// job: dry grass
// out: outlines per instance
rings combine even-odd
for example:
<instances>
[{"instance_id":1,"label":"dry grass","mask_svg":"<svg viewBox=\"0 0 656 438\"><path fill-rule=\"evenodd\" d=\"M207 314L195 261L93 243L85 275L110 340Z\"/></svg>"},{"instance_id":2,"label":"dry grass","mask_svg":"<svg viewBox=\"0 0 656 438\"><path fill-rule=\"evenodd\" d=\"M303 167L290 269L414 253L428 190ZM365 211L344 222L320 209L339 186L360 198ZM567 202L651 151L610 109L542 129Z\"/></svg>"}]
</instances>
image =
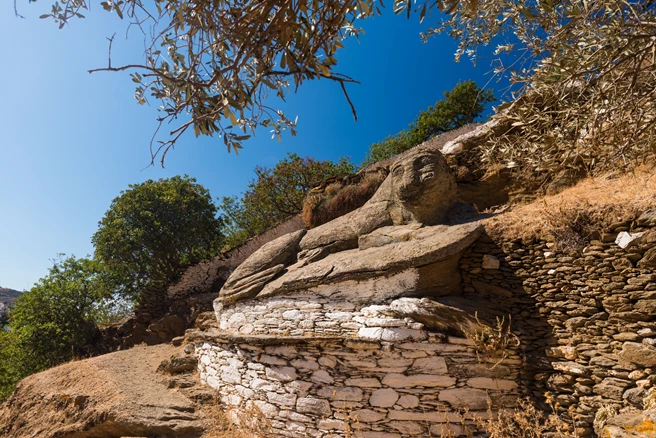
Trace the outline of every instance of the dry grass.
<instances>
[{"instance_id":1,"label":"dry grass","mask_svg":"<svg viewBox=\"0 0 656 438\"><path fill-rule=\"evenodd\" d=\"M308 228L313 228L328 222L334 219L350 212L362 206L372 197L384 180L387 174L386 172L378 171L376 172L366 173L361 180L353 184L344 184L340 182L336 182L327 186L323 192L319 193L310 193L306 198L304 202L302 216L305 223Z\"/></svg>"},{"instance_id":2,"label":"dry grass","mask_svg":"<svg viewBox=\"0 0 656 438\"><path fill-rule=\"evenodd\" d=\"M489 219L485 225L490 236L507 240L524 239L538 239L556 242L561 250L579 249L614 223L633 220L644 211L654 206L656 199L656 165L642 167L631 173L615 178L589 178L555 195L548 195L529 204L516 206L512 210Z\"/></svg>"},{"instance_id":3,"label":"dry grass","mask_svg":"<svg viewBox=\"0 0 656 438\"><path fill-rule=\"evenodd\" d=\"M467 339L473 342L478 359L481 363L493 358L496 362L491 368L495 367L508 357L513 354L514 350L519 347L520 341L518 337L511 332L511 317L506 321L505 317L499 318L497 316L495 325L491 327L481 322L476 313L475 318L478 326L474 329L465 326L461 326L461 330Z\"/></svg>"},{"instance_id":4,"label":"dry grass","mask_svg":"<svg viewBox=\"0 0 656 438\"><path fill-rule=\"evenodd\" d=\"M249 411L244 412L237 416L233 414L217 401L210 406L203 408L205 419L209 426L201 438L265 438L270 435L271 427L270 423L256 407L252 407Z\"/></svg>"},{"instance_id":5,"label":"dry grass","mask_svg":"<svg viewBox=\"0 0 656 438\"><path fill-rule=\"evenodd\" d=\"M486 432L489 438L542 438L547 435L553 438L576 438L580 436L574 425L564 420L556 414L559 406L551 400L547 393L547 402L551 404L552 413L548 414L537 408L529 401L521 398L514 409L501 410L495 413L489 408L488 419L476 419L477 425Z\"/></svg>"}]
</instances>

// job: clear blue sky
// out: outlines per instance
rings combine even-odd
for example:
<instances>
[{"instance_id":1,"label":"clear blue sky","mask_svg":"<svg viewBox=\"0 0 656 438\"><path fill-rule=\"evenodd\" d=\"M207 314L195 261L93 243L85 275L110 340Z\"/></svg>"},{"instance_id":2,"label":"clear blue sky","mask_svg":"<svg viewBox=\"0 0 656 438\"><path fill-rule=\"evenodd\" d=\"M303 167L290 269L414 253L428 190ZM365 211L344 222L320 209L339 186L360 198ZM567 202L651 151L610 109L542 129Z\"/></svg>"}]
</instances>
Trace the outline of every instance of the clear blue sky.
<instances>
[{"instance_id":1,"label":"clear blue sky","mask_svg":"<svg viewBox=\"0 0 656 438\"><path fill-rule=\"evenodd\" d=\"M418 36L422 27L415 17L410 20L390 14L365 22L366 33L358 42L353 39L339 55L340 70L363 83L348 87L360 119L356 124L338 86L325 80L306 84L294 95L290 95L284 110L291 119L298 115L298 135L278 142L263 134L247 142L239 155L227 153L221 139L184 137L167 157L166 168L148 166L150 159L148 143L156 125L157 107L138 106L132 97L134 87L127 73L87 73L88 69L107 66L107 38L117 31L112 65L139 60L141 41L135 33L125 42L123 23L103 10L96 1L84 20L78 20L60 31L52 21L37 18L48 11L51 3L44 0L32 4L19 0L20 11L27 19L14 18L12 1L1 2L0 19L4 45L0 81L4 84L0 136L0 286L22 290L29 288L46 273L57 252L82 256L94 252L90 240L112 199L132 183L186 173L208 188L214 198L241 193L252 176L255 165L272 166L289 152L328 160L349 155L357 164L364 158L368 145L406 127L420 111L439 99L461 79L474 79L481 87L489 81L489 63L482 60L475 69L469 60L453 63L455 42L444 36L435 37L425 45Z\"/></svg>"}]
</instances>

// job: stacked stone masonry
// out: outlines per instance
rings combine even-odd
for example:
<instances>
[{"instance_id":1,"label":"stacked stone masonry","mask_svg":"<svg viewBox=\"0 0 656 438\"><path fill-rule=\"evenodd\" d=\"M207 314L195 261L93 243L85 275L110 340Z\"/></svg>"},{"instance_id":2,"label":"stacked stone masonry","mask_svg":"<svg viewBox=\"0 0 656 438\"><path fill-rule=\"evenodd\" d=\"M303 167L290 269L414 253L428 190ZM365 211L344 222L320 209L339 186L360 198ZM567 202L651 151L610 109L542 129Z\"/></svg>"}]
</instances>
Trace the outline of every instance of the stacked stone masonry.
<instances>
[{"instance_id":1,"label":"stacked stone masonry","mask_svg":"<svg viewBox=\"0 0 656 438\"><path fill-rule=\"evenodd\" d=\"M512 316L512 325L521 342L521 352L525 361L520 378L521 389L528 395L543 401L545 393L550 393L562 416L573 418L581 436L594 436L593 425L596 412L601 406L610 406L617 409L632 406L642 409L643 397L656 382L656 262L656 231L646 219L635 224L619 223L612 226L607 234L598 235L585 250L566 253L557 250L555 242L496 242L486 236L464 253L460 263L466 296L491 299ZM620 240L624 248L614 242Z\"/></svg>"},{"instance_id":2,"label":"stacked stone masonry","mask_svg":"<svg viewBox=\"0 0 656 438\"><path fill-rule=\"evenodd\" d=\"M218 390L222 401L237 417L247 415L255 407L265 415L271 426L271 436L394 438L421 436L463 435L465 427L474 432L472 417L486 418L489 401L495 407L512 406L518 394L516 381L521 360L517 357L507 358L503 364L481 363L469 340L462 338L450 338L423 330L407 329L403 333L385 326L379 328L398 334L395 341L318 337L275 338L250 336L232 340L219 336L196 342L196 353L199 359L201 381Z\"/></svg>"}]
</instances>

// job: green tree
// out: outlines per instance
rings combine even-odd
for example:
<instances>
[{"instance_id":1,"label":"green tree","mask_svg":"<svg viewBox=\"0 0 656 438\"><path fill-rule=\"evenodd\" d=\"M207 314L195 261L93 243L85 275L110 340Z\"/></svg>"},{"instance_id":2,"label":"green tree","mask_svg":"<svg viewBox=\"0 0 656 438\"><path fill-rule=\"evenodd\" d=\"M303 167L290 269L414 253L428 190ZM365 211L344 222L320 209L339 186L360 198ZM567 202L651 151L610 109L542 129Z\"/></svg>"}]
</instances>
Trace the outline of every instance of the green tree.
<instances>
[{"instance_id":1,"label":"green tree","mask_svg":"<svg viewBox=\"0 0 656 438\"><path fill-rule=\"evenodd\" d=\"M136 298L143 289L152 286L164 286L176 280L184 267L217 254L223 244L222 221L217 216L217 210L207 189L188 176L176 176L155 181L151 180L132 185L113 200L92 239L95 249L95 258L102 262L111 275L117 292L125 297Z\"/></svg>"},{"instance_id":2,"label":"green tree","mask_svg":"<svg viewBox=\"0 0 656 438\"><path fill-rule=\"evenodd\" d=\"M481 90L474 81L469 80L458 83L452 90L444 92L444 98L420 113L407 129L395 135L388 137L382 141L371 145L364 163L366 165L380 161L403 152L435 136L474 122L484 112L486 104L496 101L492 90Z\"/></svg>"},{"instance_id":3,"label":"green tree","mask_svg":"<svg viewBox=\"0 0 656 438\"><path fill-rule=\"evenodd\" d=\"M105 273L96 261L85 258L78 259L73 256L65 258L61 256L54 263L47 276L39 280L32 289L20 296L15 302L11 312L8 329L0 333L0 399L9 394L17 381L28 375L76 358L88 355L95 336L98 334L96 323L103 315L102 303L111 299L111 291L106 280Z\"/></svg>"},{"instance_id":4,"label":"green tree","mask_svg":"<svg viewBox=\"0 0 656 438\"><path fill-rule=\"evenodd\" d=\"M261 233L291 216L300 213L303 208L303 200L308 191L316 184L329 177L351 174L355 170L353 165L348 158L342 158L336 163L328 160L322 161L309 157L302 158L296 154L292 153L271 168L257 166L255 170L256 178L250 181L246 191L240 200L235 197L224 197L220 206L227 224L228 245L233 247L256 235Z\"/></svg>"}]
</instances>

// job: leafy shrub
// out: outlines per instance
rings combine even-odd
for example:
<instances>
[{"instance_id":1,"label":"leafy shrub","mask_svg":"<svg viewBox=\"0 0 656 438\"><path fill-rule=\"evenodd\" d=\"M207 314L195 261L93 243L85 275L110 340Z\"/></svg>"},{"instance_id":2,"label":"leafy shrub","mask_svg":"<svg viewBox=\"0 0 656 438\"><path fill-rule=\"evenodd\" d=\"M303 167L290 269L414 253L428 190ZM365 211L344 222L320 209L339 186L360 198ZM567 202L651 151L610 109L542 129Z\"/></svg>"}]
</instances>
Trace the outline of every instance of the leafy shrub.
<instances>
[{"instance_id":1,"label":"leafy shrub","mask_svg":"<svg viewBox=\"0 0 656 438\"><path fill-rule=\"evenodd\" d=\"M301 213L305 196L313 186L330 177L350 175L354 172L354 167L348 158L342 158L336 163L328 160L320 161L310 157L302 158L292 153L276 164L273 168L255 167L256 179L250 181L247 189L241 199L234 197L224 197L220 206L226 226L227 242L228 247L235 247L252 237L262 233L292 216Z\"/></svg>"},{"instance_id":2,"label":"leafy shrub","mask_svg":"<svg viewBox=\"0 0 656 438\"><path fill-rule=\"evenodd\" d=\"M60 257L49 271L48 275L37 282L33 288L19 297L15 302L10 315L8 330L0 333L0 399L6 397L12 390L17 381L31 374L76 358L88 355L91 347L98 333L96 323L105 317L104 309L98 303L107 302L112 299L105 273L96 261L71 257L66 258Z\"/></svg>"}]
</instances>

